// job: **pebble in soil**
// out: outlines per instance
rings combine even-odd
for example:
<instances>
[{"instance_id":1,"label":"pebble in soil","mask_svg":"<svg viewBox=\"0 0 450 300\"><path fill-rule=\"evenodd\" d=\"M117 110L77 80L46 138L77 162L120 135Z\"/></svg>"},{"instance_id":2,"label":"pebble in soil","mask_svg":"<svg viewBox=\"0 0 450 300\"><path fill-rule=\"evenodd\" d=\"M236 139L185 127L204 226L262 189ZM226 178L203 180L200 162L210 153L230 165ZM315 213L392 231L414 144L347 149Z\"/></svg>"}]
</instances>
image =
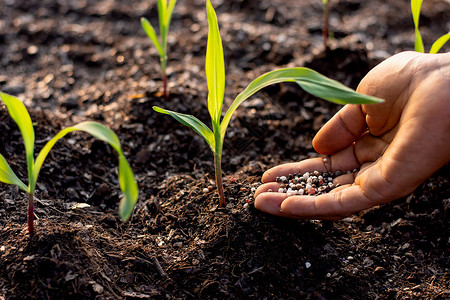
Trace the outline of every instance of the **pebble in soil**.
<instances>
[{"instance_id":1,"label":"pebble in soil","mask_svg":"<svg viewBox=\"0 0 450 300\"><path fill-rule=\"evenodd\" d=\"M318 195L330 192L332 190L340 186L340 183L333 183L333 179L343 174L341 171L331 172L320 172L316 170L312 172L306 172L302 174L290 174L287 176L280 176L276 178L276 182L280 183L278 190L279 193L285 193L289 196L298 195ZM357 168L352 171L347 171L347 174L358 172Z\"/></svg>"}]
</instances>

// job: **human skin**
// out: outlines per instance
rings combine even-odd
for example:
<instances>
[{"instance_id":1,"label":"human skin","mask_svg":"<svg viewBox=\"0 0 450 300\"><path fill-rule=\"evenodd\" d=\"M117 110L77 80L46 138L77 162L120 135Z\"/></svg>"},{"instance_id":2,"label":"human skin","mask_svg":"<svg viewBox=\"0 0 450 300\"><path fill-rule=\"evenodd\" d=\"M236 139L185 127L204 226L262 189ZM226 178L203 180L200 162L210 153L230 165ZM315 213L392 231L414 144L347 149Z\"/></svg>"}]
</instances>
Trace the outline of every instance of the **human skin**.
<instances>
[{"instance_id":1,"label":"human skin","mask_svg":"<svg viewBox=\"0 0 450 300\"><path fill-rule=\"evenodd\" d=\"M262 180L263 184L255 192L255 207L262 211L282 217L333 220L341 219L354 213L374 206L384 204L408 195L426 179L450 160L450 53L438 54L425 54L414 52L403 52L389 58L370 71L359 84L357 92L385 99L385 103L368 105L346 105L321 128L313 140L313 146L318 153L327 155L326 160L321 157L280 165L270 169L263 174ZM328 193L315 196L288 196L284 193L271 192L267 190L277 191L279 186L275 181L277 176L315 171L344 171L358 169L358 173L346 174L335 178L334 182L342 185Z\"/></svg>"}]
</instances>

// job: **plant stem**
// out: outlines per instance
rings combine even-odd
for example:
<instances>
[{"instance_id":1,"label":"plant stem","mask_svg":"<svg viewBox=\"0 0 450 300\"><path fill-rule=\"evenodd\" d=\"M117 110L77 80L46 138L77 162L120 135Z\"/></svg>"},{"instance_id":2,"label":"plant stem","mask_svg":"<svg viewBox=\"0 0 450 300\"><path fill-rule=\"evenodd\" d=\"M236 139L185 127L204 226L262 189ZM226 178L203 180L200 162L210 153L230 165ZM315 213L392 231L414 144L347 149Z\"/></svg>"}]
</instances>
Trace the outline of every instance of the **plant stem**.
<instances>
[{"instance_id":1,"label":"plant stem","mask_svg":"<svg viewBox=\"0 0 450 300\"><path fill-rule=\"evenodd\" d=\"M163 87L163 95L166 101L167 100L168 100L169 95L168 88L167 89L168 82L166 70L167 62L167 55L165 55L159 59L161 59L161 68Z\"/></svg>"},{"instance_id":2,"label":"plant stem","mask_svg":"<svg viewBox=\"0 0 450 300\"><path fill-rule=\"evenodd\" d=\"M169 95L167 87L167 76L164 72L164 74L162 74L163 90L163 95L166 101L167 100L168 100Z\"/></svg>"},{"instance_id":3,"label":"plant stem","mask_svg":"<svg viewBox=\"0 0 450 300\"><path fill-rule=\"evenodd\" d=\"M221 163L221 154L214 154L214 158L215 174L217 189L219 196L219 205L222 207L226 206L225 205L225 200L224 195L222 178Z\"/></svg>"},{"instance_id":4,"label":"plant stem","mask_svg":"<svg viewBox=\"0 0 450 300\"><path fill-rule=\"evenodd\" d=\"M33 193L29 193L28 196L28 230L30 235L33 235L34 233L34 198Z\"/></svg>"},{"instance_id":5,"label":"plant stem","mask_svg":"<svg viewBox=\"0 0 450 300\"><path fill-rule=\"evenodd\" d=\"M327 42L329 34L329 1L327 1L323 6L324 11L323 12L323 28L322 28L323 44L324 50L328 49L327 48Z\"/></svg>"}]
</instances>

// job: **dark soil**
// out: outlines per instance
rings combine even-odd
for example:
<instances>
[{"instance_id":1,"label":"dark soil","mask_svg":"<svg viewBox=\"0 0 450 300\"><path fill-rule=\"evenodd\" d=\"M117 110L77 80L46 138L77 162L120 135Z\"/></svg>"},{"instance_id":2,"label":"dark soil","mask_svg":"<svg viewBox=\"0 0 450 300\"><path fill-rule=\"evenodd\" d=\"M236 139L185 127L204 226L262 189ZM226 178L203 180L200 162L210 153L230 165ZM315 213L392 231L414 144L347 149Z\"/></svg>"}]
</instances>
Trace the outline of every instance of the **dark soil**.
<instances>
[{"instance_id":1,"label":"dark soil","mask_svg":"<svg viewBox=\"0 0 450 300\"><path fill-rule=\"evenodd\" d=\"M130 221L123 223L116 212L120 195L117 177L117 157L110 147L83 134L72 134L59 142L49 156L42 170L36 195L36 235L29 237L26 226L26 196L14 186L0 184L0 299L144 299L449 299L449 230L450 201L449 166L442 168L408 197L336 222L279 219L254 210L252 195L264 171L282 162L295 161L315 155L311 143L314 133L341 107L313 98L294 84L280 84L266 88L240 107L230 125L223 156L223 170L226 175L225 194L228 204L221 209L215 191L203 193L204 188L214 184L212 156L205 142L192 131L166 116L155 113L150 107L157 105L176 111L193 114L208 124L207 93L204 65L207 35L207 25L204 0L177 1L169 37L169 78L170 96L167 101L160 97L161 85L157 52L140 26L139 18L145 16L157 25L156 1L131 0L127 1L0 0L0 90L15 95L25 102L35 123L37 151L60 129L84 120L96 120L110 126L118 135L138 181L140 189L139 201ZM334 36L327 51L323 51L321 35L321 1L276 0L248 1L212 1L217 10L225 52L227 79L225 107L253 79L267 71L288 66L308 66L354 88L365 74L384 58L400 51L413 49L413 26L408 0L382 1L332 1L330 26ZM2 106L0 113L0 151L21 179L27 174L22 141L18 128ZM427 50L436 38L449 30L450 4L447 0L424 0L421 27ZM77 203L88 203L90 208L73 208Z\"/></svg>"}]
</instances>

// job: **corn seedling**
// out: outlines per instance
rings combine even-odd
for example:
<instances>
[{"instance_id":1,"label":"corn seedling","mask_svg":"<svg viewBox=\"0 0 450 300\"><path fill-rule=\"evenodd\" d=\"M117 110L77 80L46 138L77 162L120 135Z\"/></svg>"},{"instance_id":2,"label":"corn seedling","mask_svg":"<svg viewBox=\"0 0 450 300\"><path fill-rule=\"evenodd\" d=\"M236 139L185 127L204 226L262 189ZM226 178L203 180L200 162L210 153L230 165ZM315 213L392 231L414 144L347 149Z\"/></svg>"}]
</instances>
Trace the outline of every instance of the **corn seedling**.
<instances>
[{"instance_id":1,"label":"corn seedling","mask_svg":"<svg viewBox=\"0 0 450 300\"><path fill-rule=\"evenodd\" d=\"M423 0L411 0L411 10L414 23L415 31L415 51L423 53L425 52L422 38L419 29L419 22L421 7ZM443 35L436 40L432 45L430 49L429 53L434 54L438 52L442 47L450 38L450 31Z\"/></svg>"},{"instance_id":2,"label":"corn seedling","mask_svg":"<svg viewBox=\"0 0 450 300\"><path fill-rule=\"evenodd\" d=\"M105 126L99 123L90 121L80 123L74 126L68 127L62 130L46 144L34 160L34 147L35 137L34 130L30 116L24 104L17 98L8 94L0 92L0 98L5 104L11 117L15 121L18 126L24 141L28 174L28 186L21 181L12 170L3 155L0 154L0 182L15 185L28 194L28 230L31 236L34 231L34 203L33 199L38 176L45 159L56 142L67 134L74 131L83 131L92 135L92 136L109 144L115 149L119 157L119 181L121 190L124 195L120 202L119 209L119 213L122 220L127 220L131 214L138 197L138 187L131 169L122 151L120 142L116 134L111 130Z\"/></svg>"},{"instance_id":3,"label":"corn seedling","mask_svg":"<svg viewBox=\"0 0 450 300\"><path fill-rule=\"evenodd\" d=\"M225 203L223 191L222 179L221 162L223 143L226 131L232 116L241 103L266 86L282 82L295 82L308 92L318 97L340 104L351 103L355 104L370 103L380 103L380 99L358 93L351 89L310 69L301 67L281 69L264 74L253 81L237 96L228 109L223 118L221 118L224 95L225 79L223 48L218 26L217 17L210 1L207 0L207 13L209 28L206 58L206 75L208 90L208 109L212 123L212 130L194 116L175 112L154 106L154 110L171 116L179 122L191 128L206 140L214 155L215 176L219 199L219 203L222 207Z\"/></svg>"},{"instance_id":4,"label":"corn seedling","mask_svg":"<svg viewBox=\"0 0 450 300\"><path fill-rule=\"evenodd\" d=\"M149 21L145 18L141 18L141 24L146 33L157 49L160 59L162 81L163 83L163 93L166 100L168 99L167 76L166 72L167 62L168 57L167 54L167 38L168 34L173 11L174 7L176 3L176 0L169 0L169 4L166 0L158 0L157 2L159 22L160 34L160 41L157 36L154 28Z\"/></svg>"}]
</instances>

